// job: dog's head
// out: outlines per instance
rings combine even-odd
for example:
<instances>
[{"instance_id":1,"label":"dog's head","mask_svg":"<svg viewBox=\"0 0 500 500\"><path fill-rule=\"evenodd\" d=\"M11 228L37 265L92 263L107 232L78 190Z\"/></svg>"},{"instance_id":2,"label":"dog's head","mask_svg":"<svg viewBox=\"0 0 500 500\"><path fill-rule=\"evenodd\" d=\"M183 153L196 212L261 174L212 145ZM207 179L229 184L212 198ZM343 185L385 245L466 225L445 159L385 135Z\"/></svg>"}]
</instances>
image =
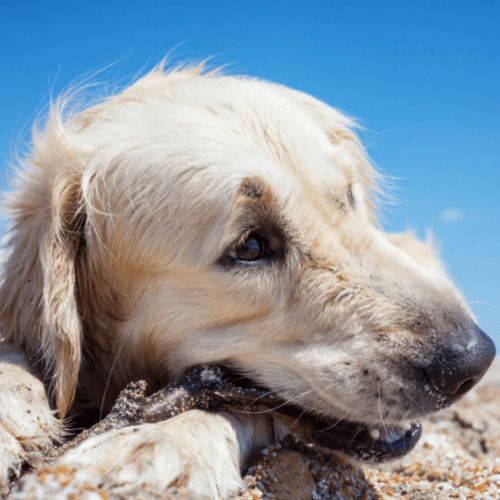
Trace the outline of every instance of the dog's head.
<instances>
[{"instance_id":1,"label":"dog's head","mask_svg":"<svg viewBox=\"0 0 500 500\"><path fill-rule=\"evenodd\" d=\"M211 362L227 364L291 403L334 422L343 420L369 426L387 441L401 438L400 425L452 404L482 377L496 353L490 339L479 329L466 302L450 282L429 247L408 235L385 235L376 225L375 206L378 177L352 130L353 124L340 113L308 95L278 85L240 77L203 74L200 67L165 73L160 67L122 92L64 122L56 106L43 133L35 133L33 154L9 203L14 213L11 256L6 266L2 294L2 319L8 336L42 358L54 381L58 409L64 415L72 401L82 355L105 382L109 374L117 388L134 376L164 383L196 364Z\"/></svg>"}]
</instances>

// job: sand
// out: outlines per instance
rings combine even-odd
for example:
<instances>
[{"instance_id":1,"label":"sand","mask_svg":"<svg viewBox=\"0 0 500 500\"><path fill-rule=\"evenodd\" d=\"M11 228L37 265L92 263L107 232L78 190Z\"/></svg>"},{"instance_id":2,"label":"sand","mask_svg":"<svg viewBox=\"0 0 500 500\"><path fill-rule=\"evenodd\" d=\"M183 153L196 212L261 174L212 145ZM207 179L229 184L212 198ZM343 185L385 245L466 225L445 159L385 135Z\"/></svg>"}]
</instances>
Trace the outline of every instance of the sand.
<instances>
[{"instance_id":1,"label":"sand","mask_svg":"<svg viewBox=\"0 0 500 500\"><path fill-rule=\"evenodd\" d=\"M454 406L423 421L423 434L414 451L402 460L377 467L371 466L355 467L341 460L328 457L289 438L263 450L244 478L247 488L232 500L296 500L397 499L420 500L455 499L500 500L500 360L497 359L483 381ZM99 477L87 477L84 471L63 469L51 466L40 472L27 474L15 486L8 500L50 499L55 500L107 500L130 499L201 500L182 490L156 491L143 491L139 487L124 496L112 491L105 491L99 488Z\"/></svg>"}]
</instances>

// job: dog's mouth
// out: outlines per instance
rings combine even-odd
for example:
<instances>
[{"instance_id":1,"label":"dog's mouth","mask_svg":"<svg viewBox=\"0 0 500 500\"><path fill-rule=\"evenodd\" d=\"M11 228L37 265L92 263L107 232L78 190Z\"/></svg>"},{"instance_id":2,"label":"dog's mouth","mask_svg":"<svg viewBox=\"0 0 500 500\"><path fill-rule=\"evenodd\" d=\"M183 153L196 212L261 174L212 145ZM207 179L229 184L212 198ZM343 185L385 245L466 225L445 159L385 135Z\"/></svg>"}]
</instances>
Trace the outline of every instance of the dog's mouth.
<instances>
[{"instance_id":1,"label":"dog's mouth","mask_svg":"<svg viewBox=\"0 0 500 500\"><path fill-rule=\"evenodd\" d=\"M420 422L410 423L399 425L371 424L342 420L331 420L308 411L301 407L286 402L266 389L255 384L252 380L235 373L224 367L221 371L224 379L230 386L243 390L242 398L238 403L246 402L248 411L249 406L256 405L264 406L274 411L294 418L297 423L297 433L300 438L326 449L339 451L355 459L373 462L382 462L400 458L412 450L421 436L422 426Z\"/></svg>"},{"instance_id":2,"label":"dog's mouth","mask_svg":"<svg viewBox=\"0 0 500 500\"><path fill-rule=\"evenodd\" d=\"M307 433L308 437L323 448L339 451L355 459L372 462L382 462L400 458L413 449L421 435L422 427L420 422L402 425L362 424L343 420L326 428L317 425ZM315 425L316 419L312 418ZM309 421L308 415L305 421Z\"/></svg>"},{"instance_id":3,"label":"dog's mouth","mask_svg":"<svg viewBox=\"0 0 500 500\"><path fill-rule=\"evenodd\" d=\"M294 423L290 431L306 442L331 451L338 451L357 460L373 462L382 462L402 457L413 449L421 435L422 427L419 422L403 425L370 424L345 420L332 420L315 414L295 405L289 404L278 396L225 367L214 365L201 365L191 369L179 380L149 398L144 406L142 420L149 422L156 422L195 407L209 410L240 411L248 412L270 410L292 418Z\"/></svg>"}]
</instances>

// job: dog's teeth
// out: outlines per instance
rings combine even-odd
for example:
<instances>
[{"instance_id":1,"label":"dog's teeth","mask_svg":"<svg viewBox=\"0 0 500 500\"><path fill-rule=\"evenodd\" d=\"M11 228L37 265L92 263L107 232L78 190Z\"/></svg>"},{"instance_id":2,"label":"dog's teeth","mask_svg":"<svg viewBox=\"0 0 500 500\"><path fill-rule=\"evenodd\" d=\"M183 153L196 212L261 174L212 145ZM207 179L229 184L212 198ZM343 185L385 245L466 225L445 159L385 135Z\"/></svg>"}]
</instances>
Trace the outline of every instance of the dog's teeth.
<instances>
[{"instance_id":1,"label":"dog's teeth","mask_svg":"<svg viewBox=\"0 0 500 500\"><path fill-rule=\"evenodd\" d=\"M401 437L403 433L402 429L396 426L388 428L387 442L391 442L397 440Z\"/></svg>"},{"instance_id":2,"label":"dog's teeth","mask_svg":"<svg viewBox=\"0 0 500 500\"><path fill-rule=\"evenodd\" d=\"M384 426L380 425L374 425L369 429L369 433L372 439L375 440L379 439L384 441L390 443L397 440L402 438L406 432L411 429L411 424L405 424L401 426L395 425Z\"/></svg>"}]
</instances>

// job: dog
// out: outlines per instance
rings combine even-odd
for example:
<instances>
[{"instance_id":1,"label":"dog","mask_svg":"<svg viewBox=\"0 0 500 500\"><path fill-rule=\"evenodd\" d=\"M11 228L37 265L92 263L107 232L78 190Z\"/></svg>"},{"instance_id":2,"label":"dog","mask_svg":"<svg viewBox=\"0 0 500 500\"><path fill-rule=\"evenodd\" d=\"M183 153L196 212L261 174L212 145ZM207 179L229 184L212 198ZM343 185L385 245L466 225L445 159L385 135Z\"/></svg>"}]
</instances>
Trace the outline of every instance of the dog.
<instances>
[{"instance_id":1,"label":"dog","mask_svg":"<svg viewBox=\"0 0 500 500\"><path fill-rule=\"evenodd\" d=\"M227 498L242 487L241 468L256 450L291 432L337 454L361 461L382 461L406 454L422 432L418 419L452 404L481 379L496 355L493 343L479 328L465 300L447 276L430 243L421 242L410 233L386 234L377 223L377 206L383 179L373 166L355 133L356 124L343 114L307 94L273 83L206 70L202 64L166 70L162 64L121 92L76 112L65 95L53 104L45 124L34 129L32 151L20 160L6 204L12 220L0 291L0 483L4 496L24 466L37 467L52 444L64 440L64 418L94 406L106 415L122 388L130 381L145 379L151 393L168 385L192 367L206 362L223 366L275 397L282 411L254 412L192 410L160 422L132 426L93 437L63 456L59 463L104 475L103 484L124 490L135 483L163 488L183 485L190 491L214 498Z\"/></svg>"}]
</instances>

